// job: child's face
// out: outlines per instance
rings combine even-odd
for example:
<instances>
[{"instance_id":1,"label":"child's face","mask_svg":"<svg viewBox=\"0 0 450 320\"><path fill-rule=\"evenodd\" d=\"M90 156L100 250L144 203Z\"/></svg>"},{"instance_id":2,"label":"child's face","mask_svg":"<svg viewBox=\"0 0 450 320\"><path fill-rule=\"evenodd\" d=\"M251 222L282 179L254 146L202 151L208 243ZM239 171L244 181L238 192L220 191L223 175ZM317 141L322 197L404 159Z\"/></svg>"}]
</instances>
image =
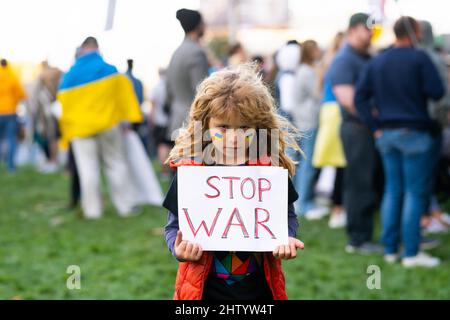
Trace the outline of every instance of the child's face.
<instances>
[{"instance_id":1,"label":"child's face","mask_svg":"<svg viewBox=\"0 0 450 320\"><path fill-rule=\"evenodd\" d=\"M245 123L242 120L239 116L235 116L228 119L224 119L213 117L210 118L208 126L213 144L216 151L216 155L223 159L225 164L239 164L246 161L247 151L256 133L255 128L250 127Z\"/></svg>"}]
</instances>

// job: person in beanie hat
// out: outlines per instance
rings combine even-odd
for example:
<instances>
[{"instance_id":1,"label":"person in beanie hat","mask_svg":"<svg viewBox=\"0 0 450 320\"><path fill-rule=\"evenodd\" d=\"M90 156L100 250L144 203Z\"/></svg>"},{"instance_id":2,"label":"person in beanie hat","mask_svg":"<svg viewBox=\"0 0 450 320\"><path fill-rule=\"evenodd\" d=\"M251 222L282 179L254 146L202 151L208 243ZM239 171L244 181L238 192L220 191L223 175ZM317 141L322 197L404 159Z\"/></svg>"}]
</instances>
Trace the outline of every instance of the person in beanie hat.
<instances>
[{"instance_id":1,"label":"person in beanie hat","mask_svg":"<svg viewBox=\"0 0 450 320\"><path fill-rule=\"evenodd\" d=\"M179 20L182 27L186 34L196 29L199 25L203 24L202 16L201 15L198 11L186 9L179 9L176 14L176 18Z\"/></svg>"},{"instance_id":2,"label":"person in beanie hat","mask_svg":"<svg viewBox=\"0 0 450 320\"><path fill-rule=\"evenodd\" d=\"M185 37L182 43L173 54L167 70L166 87L167 93L165 110L168 114L168 127L166 137L167 141L174 141L172 134L176 134L176 130L180 128L188 113L191 104L194 98L197 86L202 80L208 76L209 65L206 53L200 44L200 41L204 34L205 26L201 14L197 11L186 9L181 9L176 12L176 17L179 21L185 33Z\"/></svg>"}]
</instances>

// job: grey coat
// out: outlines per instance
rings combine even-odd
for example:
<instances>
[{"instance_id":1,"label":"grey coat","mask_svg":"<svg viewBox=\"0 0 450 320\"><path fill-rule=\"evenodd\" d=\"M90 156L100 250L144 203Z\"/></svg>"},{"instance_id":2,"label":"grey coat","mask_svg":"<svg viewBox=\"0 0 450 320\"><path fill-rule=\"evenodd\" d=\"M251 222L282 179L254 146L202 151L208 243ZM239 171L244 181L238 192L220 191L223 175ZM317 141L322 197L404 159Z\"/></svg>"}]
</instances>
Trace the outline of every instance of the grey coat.
<instances>
[{"instance_id":1,"label":"grey coat","mask_svg":"<svg viewBox=\"0 0 450 320\"><path fill-rule=\"evenodd\" d=\"M319 124L320 98L315 95L315 88L317 76L314 68L306 64L301 64L297 70L295 76L295 101L294 108L292 112L294 120L294 123L300 131L305 131L317 129Z\"/></svg>"},{"instance_id":2,"label":"grey coat","mask_svg":"<svg viewBox=\"0 0 450 320\"><path fill-rule=\"evenodd\" d=\"M186 37L174 53L171 59L167 72L167 93L171 109L168 124L168 138L171 139L172 132L181 127L188 115L191 104L195 96L196 88L201 81L208 76L209 65L206 54L200 44Z\"/></svg>"}]
</instances>

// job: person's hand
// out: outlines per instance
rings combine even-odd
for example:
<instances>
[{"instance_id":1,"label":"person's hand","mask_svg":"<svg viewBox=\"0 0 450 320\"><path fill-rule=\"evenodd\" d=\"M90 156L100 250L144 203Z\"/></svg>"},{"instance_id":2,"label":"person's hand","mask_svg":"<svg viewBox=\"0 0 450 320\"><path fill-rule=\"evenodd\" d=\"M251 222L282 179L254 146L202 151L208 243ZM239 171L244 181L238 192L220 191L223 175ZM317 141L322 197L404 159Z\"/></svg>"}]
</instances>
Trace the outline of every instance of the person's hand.
<instances>
[{"instance_id":1,"label":"person's hand","mask_svg":"<svg viewBox=\"0 0 450 320\"><path fill-rule=\"evenodd\" d=\"M296 258L297 254L297 249L304 249L304 243L298 239L291 237L289 237L289 244L287 245L281 245L275 248L273 252L273 256L276 258L288 260L288 259L292 259Z\"/></svg>"},{"instance_id":2,"label":"person's hand","mask_svg":"<svg viewBox=\"0 0 450 320\"><path fill-rule=\"evenodd\" d=\"M180 260L183 261L199 261L202 256L203 251L200 245L187 241L182 240L182 235L181 231L178 231L177 234L174 247L176 257Z\"/></svg>"}]
</instances>

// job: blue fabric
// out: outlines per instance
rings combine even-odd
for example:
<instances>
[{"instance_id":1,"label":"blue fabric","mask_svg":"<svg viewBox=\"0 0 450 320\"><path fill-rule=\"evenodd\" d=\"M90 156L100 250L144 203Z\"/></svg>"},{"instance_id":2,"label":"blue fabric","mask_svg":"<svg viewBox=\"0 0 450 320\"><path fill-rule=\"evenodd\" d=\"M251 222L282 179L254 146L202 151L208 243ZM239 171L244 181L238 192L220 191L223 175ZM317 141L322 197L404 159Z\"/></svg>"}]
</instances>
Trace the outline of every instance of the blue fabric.
<instances>
[{"instance_id":1,"label":"blue fabric","mask_svg":"<svg viewBox=\"0 0 450 320\"><path fill-rule=\"evenodd\" d=\"M142 104L144 99L143 94L143 85L141 81L135 77L134 76L131 71L127 71L126 74L128 78L132 81L134 90L140 106Z\"/></svg>"},{"instance_id":2,"label":"blue fabric","mask_svg":"<svg viewBox=\"0 0 450 320\"><path fill-rule=\"evenodd\" d=\"M13 172L15 169L15 165L14 160L17 147L17 116L14 114L10 115L6 115L0 116L0 147L6 140L7 149L6 156L6 160L7 168L8 172Z\"/></svg>"},{"instance_id":3,"label":"blue fabric","mask_svg":"<svg viewBox=\"0 0 450 320\"><path fill-rule=\"evenodd\" d=\"M114 74L118 73L117 68L105 62L98 52L94 51L95 52L88 53L78 58L75 63L70 69L63 77L60 86L59 90L63 90L87 84L94 81L101 79Z\"/></svg>"},{"instance_id":4,"label":"blue fabric","mask_svg":"<svg viewBox=\"0 0 450 320\"><path fill-rule=\"evenodd\" d=\"M341 85L356 85L359 77L363 69L371 57L365 54L361 54L348 44L345 44L335 55L325 76L325 85L324 89L329 93L334 86ZM341 106L341 110L343 119L356 118L351 115ZM326 99L325 95L323 99ZM334 102L335 100L329 100Z\"/></svg>"},{"instance_id":5,"label":"blue fabric","mask_svg":"<svg viewBox=\"0 0 450 320\"><path fill-rule=\"evenodd\" d=\"M433 129L434 124L428 115L427 104L429 98L436 100L444 96L444 88L438 72L433 63L426 53L421 50L410 47L392 47L381 53L369 63L363 72L357 85L355 97L355 105L362 119L374 130L380 127L407 127L417 129ZM374 119L372 111L373 107L377 108L378 116Z\"/></svg>"},{"instance_id":6,"label":"blue fabric","mask_svg":"<svg viewBox=\"0 0 450 320\"><path fill-rule=\"evenodd\" d=\"M405 257L415 256L418 252L420 243L420 221L423 214L428 208L431 193L432 169L430 165L430 159L433 155L435 141L431 134L426 132L407 129L386 129L376 141L376 145L381 155L385 174L385 183L384 194L381 207L382 231L381 239L387 254L397 253L400 243L403 242Z\"/></svg>"},{"instance_id":7,"label":"blue fabric","mask_svg":"<svg viewBox=\"0 0 450 320\"><path fill-rule=\"evenodd\" d=\"M295 203L298 208L297 212L303 216L308 211L314 208L314 194L315 178L318 171L312 164L312 160L316 137L317 135L317 130L310 130L303 133L305 135L300 140L300 145L305 157L301 158L297 167L297 172L294 178L295 188L298 190L299 198Z\"/></svg>"},{"instance_id":8,"label":"blue fabric","mask_svg":"<svg viewBox=\"0 0 450 320\"><path fill-rule=\"evenodd\" d=\"M325 79L324 81L323 94L322 102L324 103L331 102L335 102L336 100L334 93L333 94L331 83L329 79Z\"/></svg>"}]
</instances>

